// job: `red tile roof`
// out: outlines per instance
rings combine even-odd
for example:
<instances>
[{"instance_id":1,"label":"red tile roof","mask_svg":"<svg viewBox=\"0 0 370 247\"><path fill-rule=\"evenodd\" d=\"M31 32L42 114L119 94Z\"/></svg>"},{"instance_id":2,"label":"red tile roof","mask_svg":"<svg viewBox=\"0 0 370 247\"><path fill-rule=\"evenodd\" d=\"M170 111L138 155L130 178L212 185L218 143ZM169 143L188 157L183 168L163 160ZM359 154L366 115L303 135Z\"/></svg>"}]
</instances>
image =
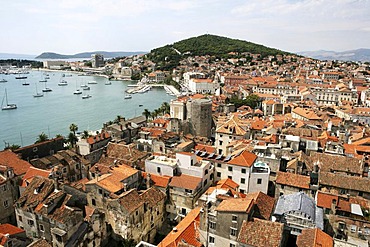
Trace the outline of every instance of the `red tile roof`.
<instances>
[{"instance_id":1,"label":"red tile roof","mask_svg":"<svg viewBox=\"0 0 370 247\"><path fill-rule=\"evenodd\" d=\"M223 212L234 212L249 213L252 208L254 204L254 200L249 198L250 199L244 198L231 198L233 199L224 200L217 206L216 211Z\"/></svg>"},{"instance_id":2,"label":"red tile roof","mask_svg":"<svg viewBox=\"0 0 370 247\"><path fill-rule=\"evenodd\" d=\"M0 165L11 167L13 168L14 172L14 174L18 176L26 173L28 169L31 165L28 162L21 159L16 154L9 150L5 150L0 152Z\"/></svg>"},{"instance_id":3,"label":"red tile roof","mask_svg":"<svg viewBox=\"0 0 370 247\"><path fill-rule=\"evenodd\" d=\"M276 182L278 184L286 185L299 188L308 189L310 188L310 177L292 173L284 172L280 172L280 171L277 173Z\"/></svg>"},{"instance_id":4,"label":"red tile roof","mask_svg":"<svg viewBox=\"0 0 370 247\"><path fill-rule=\"evenodd\" d=\"M272 222L255 218L250 221L243 221L242 226L240 230L238 238L238 242L245 244L249 246L262 246L277 247L281 246L283 232L284 224L276 222Z\"/></svg>"},{"instance_id":5,"label":"red tile roof","mask_svg":"<svg viewBox=\"0 0 370 247\"><path fill-rule=\"evenodd\" d=\"M244 150L238 155L234 157L228 162L226 163L234 165L247 167L251 167L256 159L257 159L257 155L254 154L246 150Z\"/></svg>"},{"instance_id":6,"label":"red tile roof","mask_svg":"<svg viewBox=\"0 0 370 247\"><path fill-rule=\"evenodd\" d=\"M306 229L302 230L302 234L298 235L296 245L298 247L333 247L334 245L333 238L321 230L317 228L313 229Z\"/></svg>"},{"instance_id":7,"label":"red tile roof","mask_svg":"<svg viewBox=\"0 0 370 247\"><path fill-rule=\"evenodd\" d=\"M27 182L29 184L35 176L38 176L48 178L51 172L51 170L45 170L36 168L32 166L30 166L23 178L21 187L25 187L24 188L27 186Z\"/></svg>"},{"instance_id":8,"label":"red tile roof","mask_svg":"<svg viewBox=\"0 0 370 247\"><path fill-rule=\"evenodd\" d=\"M186 216L174 229L177 229L171 231L158 245L158 247L176 247L179 242L185 242L192 246L198 247L203 246L196 237L198 235L199 219L200 211L200 207L198 207L189 212Z\"/></svg>"},{"instance_id":9,"label":"red tile roof","mask_svg":"<svg viewBox=\"0 0 370 247\"><path fill-rule=\"evenodd\" d=\"M255 204L257 207L258 212L263 219L268 220L269 220L273 211L275 203L275 199L262 192L258 191L260 192L249 193L245 195L245 198L248 199L253 199Z\"/></svg>"},{"instance_id":10,"label":"red tile roof","mask_svg":"<svg viewBox=\"0 0 370 247\"><path fill-rule=\"evenodd\" d=\"M171 187L175 187L193 190L195 190L199 184L201 184L202 179L198 177L191 176L183 174L179 175L181 176L176 176L172 177L170 184Z\"/></svg>"},{"instance_id":11,"label":"red tile roof","mask_svg":"<svg viewBox=\"0 0 370 247\"><path fill-rule=\"evenodd\" d=\"M3 235L7 234L12 235L21 233L26 232L22 229L7 223L5 224L1 224L0 227L0 233L5 234Z\"/></svg>"}]
</instances>

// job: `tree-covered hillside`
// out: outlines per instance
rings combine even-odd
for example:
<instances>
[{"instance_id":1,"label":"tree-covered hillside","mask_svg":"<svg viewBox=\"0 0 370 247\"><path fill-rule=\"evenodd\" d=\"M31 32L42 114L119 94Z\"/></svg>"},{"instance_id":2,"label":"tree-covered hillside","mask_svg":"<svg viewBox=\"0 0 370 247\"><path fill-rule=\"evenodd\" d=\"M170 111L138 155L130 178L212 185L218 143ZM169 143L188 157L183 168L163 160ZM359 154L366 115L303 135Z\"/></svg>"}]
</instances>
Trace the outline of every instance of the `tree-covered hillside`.
<instances>
[{"instance_id":1,"label":"tree-covered hillside","mask_svg":"<svg viewBox=\"0 0 370 247\"><path fill-rule=\"evenodd\" d=\"M156 63L165 64L165 69L175 67L182 58L188 56L197 56L208 55L220 57L230 57L229 53L234 52L238 54L246 52L255 54L259 54L263 57L270 55L285 54L289 53L250 42L213 35L206 34L196 37L194 37L177 42L172 45L167 45L163 47L154 49L148 54L148 58Z\"/></svg>"}]
</instances>

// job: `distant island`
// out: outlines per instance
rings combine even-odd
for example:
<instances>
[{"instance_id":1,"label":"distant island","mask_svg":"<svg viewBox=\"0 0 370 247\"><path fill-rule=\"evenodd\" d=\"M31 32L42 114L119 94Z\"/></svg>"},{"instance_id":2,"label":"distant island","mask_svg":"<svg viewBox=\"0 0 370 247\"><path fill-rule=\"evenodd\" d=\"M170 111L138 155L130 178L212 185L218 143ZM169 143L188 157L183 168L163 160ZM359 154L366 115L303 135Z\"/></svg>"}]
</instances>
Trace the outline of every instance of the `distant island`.
<instances>
[{"instance_id":1,"label":"distant island","mask_svg":"<svg viewBox=\"0 0 370 247\"><path fill-rule=\"evenodd\" d=\"M353 61L370 62L370 49L366 49L362 48L363 49L350 50L341 52L331 51L320 50L316 51L308 51L298 52L299 55L301 55L321 60L332 60L349 61Z\"/></svg>"},{"instance_id":2,"label":"distant island","mask_svg":"<svg viewBox=\"0 0 370 247\"><path fill-rule=\"evenodd\" d=\"M34 58L37 59L65 59L82 58L86 58L90 59L92 54L101 54L106 58L122 57L136 55L142 54L146 54L148 52L143 51L129 52L115 52L99 51L96 51L92 52L87 52L79 53L72 55L68 55L60 54L52 52L45 52Z\"/></svg>"}]
</instances>

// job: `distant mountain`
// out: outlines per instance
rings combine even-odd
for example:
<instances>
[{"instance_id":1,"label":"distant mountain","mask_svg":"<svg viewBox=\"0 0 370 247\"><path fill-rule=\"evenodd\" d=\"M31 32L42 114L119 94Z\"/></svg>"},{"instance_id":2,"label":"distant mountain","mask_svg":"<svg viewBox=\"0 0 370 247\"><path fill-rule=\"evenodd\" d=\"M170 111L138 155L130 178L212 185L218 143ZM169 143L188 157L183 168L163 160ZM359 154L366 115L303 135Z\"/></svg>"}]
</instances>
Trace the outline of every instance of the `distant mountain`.
<instances>
[{"instance_id":1,"label":"distant mountain","mask_svg":"<svg viewBox=\"0 0 370 247\"><path fill-rule=\"evenodd\" d=\"M99 51L95 51L93 52L89 52L79 53L72 55L67 55L50 52L45 52L36 57L36 59L64 59L83 58L87 58L87 59L91 58L91 55L96 54L101 54L106 58L110 58L128 56L141 54L145 54L148 53L143 51L131 52L113 52Z\"/></svg>"},{"instance_id":2,"label":"distant mountain","mask_svg":"<svg viewBox=\"0 0 370 247\"><path fill-rule=\"evenodd\" d=\"M23 59L28 60L32 59L31 60L35 58L35 55L20 54L6 53L0 53L0 59Z\"/></svg>"},{"instance_id":3,"label":"distant mountain","mask_svg":"<svg viewBox=\"0 0 370 247\"><path fill-rule=\"evenodd\" d=\"M256 54L261 54L263 57L268 55L287 54L287 52L246 41L213 35L207 34L191 38L176 42L173 44L154 49L149 53L147 54L148 58L155 62L160 69L168 70L177 66L181 59L187 56L197 56L208 55L220 57L230 57L229 53L234 52L239 53L248 52Z\"/></svg>"},{"instance_id":4,"label":"distant mountain","mask_svg":"<svg viewBox=\"0 0 370 247\"><path fill-rule=\"evenodd\" d=\"M330 51L321 50L317 51L308 51L298 52L299 55L310 57L317 59L324 60L331 60L352 61L361 61L363 62L370 61L370 49L359 49L355 50L352 50L340 52Z\"/></svg>"}]
</instances>

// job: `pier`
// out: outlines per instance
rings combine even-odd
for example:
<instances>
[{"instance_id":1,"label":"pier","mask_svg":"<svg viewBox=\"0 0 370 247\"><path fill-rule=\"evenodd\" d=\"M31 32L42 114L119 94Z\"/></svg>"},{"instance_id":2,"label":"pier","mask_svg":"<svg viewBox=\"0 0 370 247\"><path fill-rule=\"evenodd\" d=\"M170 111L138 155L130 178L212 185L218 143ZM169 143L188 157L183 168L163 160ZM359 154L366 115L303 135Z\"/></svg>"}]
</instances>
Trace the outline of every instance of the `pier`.
<instances>
[{"instance_id":1,"label":"pier","mask_svg":"<svg viewBox=\"0 0 370 247\"><path fill-rule=\"evenodd\" d=\"M181 94L175 87L171 85L161 84L140 84L136 85L134 84L130 84L129 86L128 84L129 89L126 90L127 93L132 94L138 93L145 92L147 87L163 87L168 94L175 96L180 96Z\"/></svg>"}]
</instances>

